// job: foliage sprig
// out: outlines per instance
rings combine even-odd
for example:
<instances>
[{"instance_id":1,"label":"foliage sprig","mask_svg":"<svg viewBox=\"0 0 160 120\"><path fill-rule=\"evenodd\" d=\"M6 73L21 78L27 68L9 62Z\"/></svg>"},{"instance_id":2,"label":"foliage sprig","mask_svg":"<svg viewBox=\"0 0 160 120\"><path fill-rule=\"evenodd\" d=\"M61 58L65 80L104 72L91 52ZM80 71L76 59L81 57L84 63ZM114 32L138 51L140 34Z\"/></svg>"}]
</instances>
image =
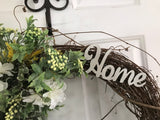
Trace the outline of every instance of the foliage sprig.
<instances>
[{"instance_id":1,"label":"foliage sprig","mask_svg":"<svg viewBox=\"0 0 160 120\"><path fill-rule=\"evenodd\" d=\"M42 30L34 25L35 20L32 15L30 18L26 19L27 23L27 28L22 33L17 30L12 29L3 27L0 23L0 112L5 115L0 119L11 120L19 120L23 119L28 120L32 119L36 120L43 119L47 116L47 111L48 111L62 107L64 105L60 103L65 100L66 96L64 92L66 88L66 85L63 79L72 76L80 76L83 72L83 68L84 60L83 53L79 51L75 52L76 51L70 51L62 52L55 49L48 44L48 40L52 39L51 37L47 36L48 32L47 30Z\"/></svg>"}]
</instances>

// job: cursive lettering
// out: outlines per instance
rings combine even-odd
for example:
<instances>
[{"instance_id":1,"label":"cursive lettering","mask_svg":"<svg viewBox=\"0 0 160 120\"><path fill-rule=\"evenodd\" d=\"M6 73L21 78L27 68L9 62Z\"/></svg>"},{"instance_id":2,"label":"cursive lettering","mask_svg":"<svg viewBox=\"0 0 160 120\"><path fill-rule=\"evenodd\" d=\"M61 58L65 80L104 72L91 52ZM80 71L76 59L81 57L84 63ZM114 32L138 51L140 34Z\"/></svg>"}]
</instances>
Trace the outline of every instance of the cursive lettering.
<instances>
[{"instance_id":1,"label":"cursive lettering","mask_svg":"<svg viewBox=\"0 0 160 120\"><path fill-rule=\"evenodd\" d=\"M146 84L145 80L147 76L146 73L141 72L136 75L134 70L127 71L127 69L125 68L121 69L123 68L119 67L116 70L115 67L112 65L108 65L104 66L106 60L108 56L112 51L112 49L109 49L105 54L102 59L100 63L99 64L99 60L101 53L101 47L100 49L99 45L90 45L86 50L84 54L85 58L87 59L85 60L91 60L90 62L90 66L88 70L86 72L88 73L93 72L96 76L97 77L101 77L106 80L110 80L117 81L120 77L120 83L124 83L127 78L128 80L128 86L133 85L137 87L141 87L145 85ZM94 57L93 59L93 54L89 54L89 50L90 52L91 48L94 48L94 46L97 50L96 51L96 55ZM107 76L106 74L107 72Z\"/></svg>"}]
</instances>

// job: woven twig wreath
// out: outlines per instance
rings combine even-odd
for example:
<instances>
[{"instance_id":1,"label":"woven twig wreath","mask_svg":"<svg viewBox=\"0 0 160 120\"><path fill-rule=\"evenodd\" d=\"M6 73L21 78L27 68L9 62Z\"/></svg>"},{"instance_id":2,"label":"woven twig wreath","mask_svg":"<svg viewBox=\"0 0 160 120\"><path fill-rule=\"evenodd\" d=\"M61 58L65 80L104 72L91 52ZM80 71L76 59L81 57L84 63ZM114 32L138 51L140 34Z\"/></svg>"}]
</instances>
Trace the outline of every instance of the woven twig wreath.
<instances>
[{"instance_id":1,"label":"woven twig wreath","mask_svg":"<svg viewBox=\"0 0 160 120\"><path fill-rule=\"evenodd\" d=\"M145 69L140 67L134 63L133 62L117 52L112 51L106 60L104 66L109 64L114 66L115 68L119 67L123 68L127 68L127 70L134 70L136 73L143 72L147 74L146 80L146 84L142 87L129 86L126 81L123 84L117 81L108 81L101 78L103 80L120 96L124 99L125 102L125 106L136 116L138 120L160 120L160 94L158 86L156 82L150 73ZM80 50L84 52L87 47L86 46L66 45L59 45L53 47L62 51L71 50L75 51L79 51ZM104 54L106 53L108 49L102 49L101 53L100 58L103 58ZM88 69L90 65L90 61L87 61L85 65L84 66L84 70L86 70ZM96 53L96 49L92 49L91 48L90 53L94 54ZM95 75L92 73L90 73L90 75Z\"/></svg>"}]
</instances>

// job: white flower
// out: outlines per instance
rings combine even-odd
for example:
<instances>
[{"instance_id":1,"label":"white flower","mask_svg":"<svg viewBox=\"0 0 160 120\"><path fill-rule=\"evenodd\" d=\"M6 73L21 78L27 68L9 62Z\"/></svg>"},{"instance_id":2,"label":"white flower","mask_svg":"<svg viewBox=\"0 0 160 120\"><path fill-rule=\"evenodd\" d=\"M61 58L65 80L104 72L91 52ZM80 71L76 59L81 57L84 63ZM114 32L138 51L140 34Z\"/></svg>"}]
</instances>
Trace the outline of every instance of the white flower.
<instances>
[{"instance_id":1,"label":"white flower","mask_svg":"<svg viewBox=\"0 0 160 120\"><path fill-rule=\"evenodd\" d=\"M34 93L33 91L34 90L30 91L31 95L26 97L23 97L23 102L32 103L33 101L33 105L37 105L41 107L43 107L43 103L44 103L42 99L39 95Z\"/></svg>"},{"instance_id":2,"label":"white flower","mask_svg":"<svg viewBox=\"0 0 160 120\"><path fill-rule=\"evenodd\" d=\"M63 102L66 98L66 96L64 92L66 88L66 84L64 82L64 84L61 88L61 84L60 86L57 82L53 82L53 80L46 80L45 83L53 90L48 92L47 92L43 94L43 97L47 97L51 99L49 100L51 100L49 105L51 106L48 108L53 109L60 103Z\"/></svg>"},{"instance_id":3,"label":"white flower","mask_svg":"<svg viewBox=\"0 0 160 120\"><path fill-rule=\"evenodd\" d=\"M40 105L38 106L43 107L45 105L49 106L50 109L54 109L59 103L63 102L66 98L66 96L64 92L66 88L66 84L64 83L62 87L62 84L59 84L50 79L51 80L45 80L45 84L49 86L52 90L52 91L47 92L43 94L43 97L46 98L50 98L50 102L44 102L41 97L37 94L32 91L34 90L31 90L29 91L31 95L29 96L23 97L23 102L32 103L35 105Z\"/></svg>"},{"instance_id":4,"label":"white flower","mask_svg":"<svg viewBox=\"0 0 160 120\"><path fill-rule=\"evenodd\" d=\"M12 76L14 75L10 72L14 67L15 66L11 63L5 63L2 65L1 61L0 64L0 77L3 77L3 74L7 74L8 76Z\"/></svg>"},{"instance_id":5,"label":"white flower","mask_svg":"<svg viewBox=\"0 0 160 120\"><path fill-rule=\"evenodd\" d=\"M5 82L0 81L0 92L8 88L8 84L9 83Z\"/></svg>"}]
</instances>

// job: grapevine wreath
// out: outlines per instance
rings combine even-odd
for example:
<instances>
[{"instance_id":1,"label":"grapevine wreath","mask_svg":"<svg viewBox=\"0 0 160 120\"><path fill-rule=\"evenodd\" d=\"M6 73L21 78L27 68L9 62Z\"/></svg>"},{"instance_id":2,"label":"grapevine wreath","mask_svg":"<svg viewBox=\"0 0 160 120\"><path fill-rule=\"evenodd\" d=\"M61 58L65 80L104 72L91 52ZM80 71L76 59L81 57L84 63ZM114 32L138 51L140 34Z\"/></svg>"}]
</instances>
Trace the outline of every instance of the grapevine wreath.
<instances>
[{"instance_id":1,"label":"grapevine wreath","mask_svg":"<svg viewBox=\"0 0 160 120\"><path fill-rule=\"evenodd\" d=\"M49 46L50 40L58 36L64 36L68 38L67 34L61 33L60 31L53 29L53 32L59 33L52 37L47 36L48 32L47 30L44 30L35 26L33 16L27 19L27 27L24 31L20 32L16 30L10 28L6 28L1 25L0 30L0 115L0 120L37 120L41 119L44 120L47 116L47 112L51 110L56 109L64 106L62 102L66 99L65 90L66 89L65 78L76 77L80 77L83 73L101 78L101 80L105 81L107 85L111 87L118 95L122 97L126 107L136 116L138 120L160 120L160 92L158 87L157 82L153 76L148 70L137 65L133 62L121 54L114 48L101 49L96 45L85 46L78 43L72 39L70 39L73 44L57 45ZM130 71L128 75L124 80L123 72L114 80L109 79L109 75L117 73L112 69L117 70L115 69L123 70L127 72ZM138 76L134 79L136 83L131 80L132 75ZM100 33L107 34L106 32L95 31L91 33ZM139 77L139 79L146 78L142 81L136 81ZM92 70L88 71L92 66L94 64ZM100 119L103 120L108 114ZM124 41L116 37L114 37L124 42ZM98 59L96 59L96 55L98 55ZM79 34L77 33L69 33L72 34ZM99 71L99 66L102 68ZM100 71L104 74L98 73ZM142 50L142 52L148 53ZM144 73L140 76L140 73ZM93 61L95 59L98 61ZM132 45L134 47L138 48Z\"/></svg>"}]
</instances>

